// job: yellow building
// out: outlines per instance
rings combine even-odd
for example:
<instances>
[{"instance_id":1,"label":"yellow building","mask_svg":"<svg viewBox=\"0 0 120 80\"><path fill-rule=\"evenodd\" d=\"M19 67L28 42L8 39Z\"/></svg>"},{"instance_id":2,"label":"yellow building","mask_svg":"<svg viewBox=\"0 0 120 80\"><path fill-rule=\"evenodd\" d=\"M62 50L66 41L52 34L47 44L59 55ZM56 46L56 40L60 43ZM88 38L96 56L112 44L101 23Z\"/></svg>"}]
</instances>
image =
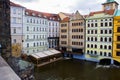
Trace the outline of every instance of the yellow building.
<instances>
[{"instance_id":1,"label":"yellow building","mask_svg":"<svg viewBox=\"0 0 120 80\"><path fill-rule=\"evenodd\" d=\"M114 60L116 60L120 62L120 10L118 10L115 15L114 20L114 27L113 31L114 29L113 40L113 55L112 55Z\"/></svg>"}]
</instances>

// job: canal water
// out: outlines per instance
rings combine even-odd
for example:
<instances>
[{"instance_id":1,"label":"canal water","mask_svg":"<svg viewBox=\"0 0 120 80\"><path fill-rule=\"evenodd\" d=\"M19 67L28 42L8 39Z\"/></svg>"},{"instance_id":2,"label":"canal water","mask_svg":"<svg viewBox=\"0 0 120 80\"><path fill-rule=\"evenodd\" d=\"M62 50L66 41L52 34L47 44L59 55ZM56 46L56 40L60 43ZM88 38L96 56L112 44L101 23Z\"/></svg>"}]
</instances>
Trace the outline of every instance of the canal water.
<instances>
[{"instance_id":1,"label":"canal water","mask_svg":"<svg viewBox=\"0 0 120 80\"><path fill-rule=\"evenodd\" d=\"M64 60L58 61L57 62L46 65L39 68L35 68L35 74L34 72L36 80L120 80L120 68L113 68L105 67L101 66L103 67L97 67L99 66L95 63L86 61L78 60L66 59L68 60Z\"/></svg>"}]
</instances>

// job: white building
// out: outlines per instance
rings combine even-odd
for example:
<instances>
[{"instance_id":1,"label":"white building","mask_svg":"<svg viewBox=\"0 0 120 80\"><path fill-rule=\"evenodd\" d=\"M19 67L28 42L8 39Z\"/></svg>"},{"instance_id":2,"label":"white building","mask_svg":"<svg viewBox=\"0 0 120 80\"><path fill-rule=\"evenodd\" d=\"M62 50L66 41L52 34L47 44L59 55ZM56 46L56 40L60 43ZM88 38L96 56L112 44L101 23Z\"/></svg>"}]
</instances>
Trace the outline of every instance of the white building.
<instances>
[{"instance_id":1,"label":"white building","mask_svg":"<svg viewBox=\"0 0 120 80\"><path fill-rule=\"evenodd\" d=\"M45 50L49 49L48 48L48 43L47 39L48 35L48 30L47 32L48 28L48 20L46 16L45 16L41 13L40 12L27 9L26 8L25 15L25 20L23 24L24 25L23 32L24 37L23 46L23 52L29 55L30 54Z\"/></svg>"},{"instance_id":2,"label":"white building","mask_svg":"<svg viewBox=\"0 0 120 80\"><path fill-rule=\"evenodd\" d=\"M58 49L59 45L59 23L60 19L58 15L59 14L51 14L48 19L48 28L49 26L48 31L48 35L49 33L48 38L49 48L54 48Z\"/></svg>"},{"instance_id":3,"label":"white building","mask_svg":"<svg viewBox=\"0 0 120 80\"><path fill-rule=\"evenodd\" d=\"M25 10L26 9L22 6L11 2L10 4L11 6L10 7L11 15L10 13L11 21L11 33L12 43L22 43L22 39L23 31L22 32L23 28L23 21L25 14L24 16Z\"/></svg>"},{"instance_id":4,"label":"white building","mask_svg":"<svg viewBox=\"0 0 120 80\"><path fill-rule=\"evenodd\" d=\"M45 50L47 50L49 48L58 48L59 46L59 23L60 19L58 14L47 13L35 11L33 10L27 9L24 7L18 4L11 2L11 32L11 36L12 42L10 43L14 44L18 44L16 43L20 44L21 48L21 52L29 55L30 54ZM14 51L14 53L18 53L16 52Z\"/></svg>"}]
</instances>

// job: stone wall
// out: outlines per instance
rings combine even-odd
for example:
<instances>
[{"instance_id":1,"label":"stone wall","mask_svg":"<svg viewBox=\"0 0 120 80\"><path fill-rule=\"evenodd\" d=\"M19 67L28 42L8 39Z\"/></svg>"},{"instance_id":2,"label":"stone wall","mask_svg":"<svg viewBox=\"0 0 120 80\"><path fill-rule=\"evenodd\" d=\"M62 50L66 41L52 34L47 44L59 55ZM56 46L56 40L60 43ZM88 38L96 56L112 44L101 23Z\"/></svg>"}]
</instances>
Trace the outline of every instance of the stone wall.
<instances>
[{"instance_id":1,"label":"stone wall","mask_svg":"<svg viewBox=\"0 0 120 80\"><path fill-rule=\"evenodd\" d=\"M10 27L10 1L8 0L0 0L0 39L1 51L2 55L5 59L9 59L8 58L11 54L11 42Z\"/></svg>"}]
</instances>

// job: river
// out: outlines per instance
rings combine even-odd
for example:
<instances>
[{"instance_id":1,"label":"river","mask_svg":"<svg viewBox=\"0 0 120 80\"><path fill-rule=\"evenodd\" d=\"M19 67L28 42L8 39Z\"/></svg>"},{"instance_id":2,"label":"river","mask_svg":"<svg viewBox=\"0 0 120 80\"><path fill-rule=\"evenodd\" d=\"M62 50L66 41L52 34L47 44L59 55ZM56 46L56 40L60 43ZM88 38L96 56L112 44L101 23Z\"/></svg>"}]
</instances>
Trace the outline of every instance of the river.
<instances>
[{"instance_id":1,"label":"river","mask_svg":"<svg viewBox=\"0 0 120 80\"><path fill-rule=\"evenodd\" d=\"M97 67L97 64L93 62L84 61L80 60L72 59L74 60L70 59L66 59L68 60L63 60L59 61L43 66L39 68L35 68L35 74L34 72L35 78L37 80L120 80L120 68L115 68Z\"/></svg>"}]
</instances>

